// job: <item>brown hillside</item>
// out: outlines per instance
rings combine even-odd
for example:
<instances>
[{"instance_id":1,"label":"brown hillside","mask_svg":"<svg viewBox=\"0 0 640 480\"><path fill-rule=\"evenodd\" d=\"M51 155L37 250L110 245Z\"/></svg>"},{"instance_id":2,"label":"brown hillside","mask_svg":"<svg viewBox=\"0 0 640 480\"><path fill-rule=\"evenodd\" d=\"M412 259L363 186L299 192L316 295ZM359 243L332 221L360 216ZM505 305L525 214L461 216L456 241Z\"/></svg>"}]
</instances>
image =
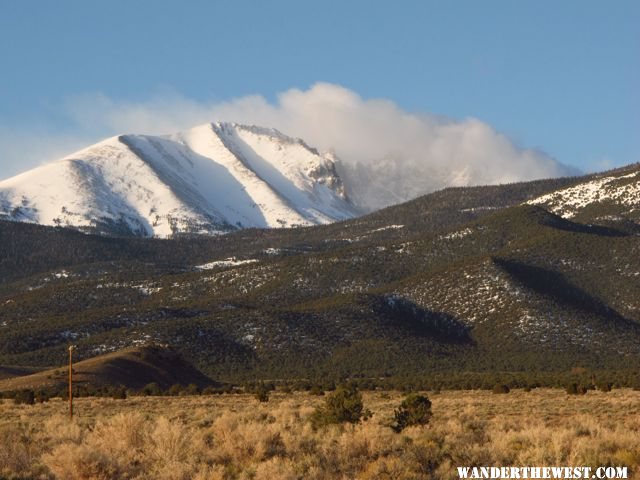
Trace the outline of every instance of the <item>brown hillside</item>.
<instances>
[{"instance_id":1,"label":"brown hillside","mask_svg":"<svg viewBox=\"0 0 640 480\"><path fill-rule=\"evenodd\" d=\"M194 383L200 387L216 384L186 361L172 348L156 346L145 346L143 347L134 347L84 360L74 364L74 383L79 385L84 384L90 384L95 386L110 385L123 385L128 388L139 389L150 383L155 382L163 389L177 383L185 385ZM66 365L55 369L46 370L34 374L12 377L0 381L0 391L8 391L29 388L36 389L54 387L61 387L66 384L67 380L68 369Z\"/></svg>"}]
</instances>

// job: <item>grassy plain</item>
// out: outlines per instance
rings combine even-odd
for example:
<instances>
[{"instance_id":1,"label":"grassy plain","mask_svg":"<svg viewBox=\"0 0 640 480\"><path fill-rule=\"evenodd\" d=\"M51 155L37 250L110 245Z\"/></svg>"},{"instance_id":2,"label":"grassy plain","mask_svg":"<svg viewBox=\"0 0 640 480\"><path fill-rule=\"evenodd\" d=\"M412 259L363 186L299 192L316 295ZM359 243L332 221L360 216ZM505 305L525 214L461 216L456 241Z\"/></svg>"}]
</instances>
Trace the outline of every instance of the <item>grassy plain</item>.
<instances>
[{"instance_id":1,"label":"grassy plain","mask_svg":"<svg viewBox=\"0 0 640 480\"><path fill-rule=\"evenodd\" d=\"M273 393L268 403L260 403L251 395L227 395L175 397L131 397L125 400L82 398L75 401L75 421L69 422L66 403L59 399L32 406L16 405L6 399L0 405L0 478L85 480L136 479L183 480L228 479L458 479L455 466L558 466L629 466L630 478L640 478L640 391L617 390L607 393L592 391L583 396L570 396L561 390L538 389L528 392L518 390L502 395L484 391L463 391L425 392L433 402L433 418L427 427L410 427L397 435L389 426L403 395L396 392L364 392L364 405L374 413L371 419L356 426L336 426L314 432L307 419L324 398L303 393Z\"/></svg>"}]
</instances>

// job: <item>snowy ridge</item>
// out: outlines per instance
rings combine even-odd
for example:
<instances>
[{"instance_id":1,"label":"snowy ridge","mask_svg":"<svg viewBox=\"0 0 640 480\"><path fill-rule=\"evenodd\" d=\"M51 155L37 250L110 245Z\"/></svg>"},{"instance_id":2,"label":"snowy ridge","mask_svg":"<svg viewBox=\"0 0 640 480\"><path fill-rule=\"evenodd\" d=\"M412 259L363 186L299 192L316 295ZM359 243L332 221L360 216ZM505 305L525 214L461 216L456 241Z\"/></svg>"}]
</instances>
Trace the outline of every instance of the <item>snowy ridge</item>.
<instances>
[{"instance_id":1,"label":"snowy ridge","mask_svg":"<svg viewBox=\"0 0 640 480\"><path fill-rule=\"evenodd\" d=\"M627 213L632 213L640 207L640 170L617 176L607 176L599 178L541 196L527 202L528 204L541 205L553 212L565 218L570 218L574 217L589 206L612 204L630 207Z\"/></svg>"},{"instance_id":2,"label":"snowy ridge","mask_svg":"<svg viewBox=\"0 0 640 480\"><path fill-rule=\"evenodd\" d=\"M50 225L57 225L104 232L166 237L179 233L222 233L239 228L257 227L261 228L317 225L353 217L358 213L347 197L331 156L322 155L299 140L292 139L275 130L224 123L200 125L188 131L166 136L124 135L110 138L62 159L0 182L0 218Z\"/></svg>"}]
</instances>

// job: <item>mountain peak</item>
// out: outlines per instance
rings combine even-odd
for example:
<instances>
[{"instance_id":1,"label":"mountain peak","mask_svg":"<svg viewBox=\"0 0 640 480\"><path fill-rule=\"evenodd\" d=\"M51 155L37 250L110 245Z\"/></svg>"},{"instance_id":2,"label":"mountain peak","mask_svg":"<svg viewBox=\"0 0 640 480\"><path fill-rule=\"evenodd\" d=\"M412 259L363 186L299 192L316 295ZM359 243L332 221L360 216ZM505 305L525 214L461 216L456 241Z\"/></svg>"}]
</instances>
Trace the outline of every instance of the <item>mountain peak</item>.
<instances>
[{"instance_id":1,"label":"mountain peak","mask_svg":"<svg viewBox=\"0 0 640 480\"><path fill-rule=\"evenodd\" d=\"M274 129L230 123L218 122L198 126L186 131L164 136L126 134L106 139L68 156L7 180L0 182L0 218L44 224L68 226L103 233L166 237L184 233L222 233L244 227L283 227L315 225L350 218L358 213L349 200L332 158Z\"/></svg>"}]
</instances>

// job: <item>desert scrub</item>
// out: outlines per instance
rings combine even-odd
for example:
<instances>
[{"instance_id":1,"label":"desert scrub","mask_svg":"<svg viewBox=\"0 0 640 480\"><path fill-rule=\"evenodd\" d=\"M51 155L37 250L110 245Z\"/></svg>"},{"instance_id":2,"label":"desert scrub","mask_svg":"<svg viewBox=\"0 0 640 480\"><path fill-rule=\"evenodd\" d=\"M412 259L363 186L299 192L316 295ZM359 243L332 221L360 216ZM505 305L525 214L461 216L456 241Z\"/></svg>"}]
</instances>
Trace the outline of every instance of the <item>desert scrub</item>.
<instances>
[{"instance_id":1,"label":"desert scrub","mask_svg":"<svg viewBox=\"0 0 640 480\"><path fill-rule=\"evenodd\" d=\"M56 398L37 405L15 405L11 399L0 402L0 478L59 479L203 480L268 479L298 479L327 480L337 478L380 479L457 479L456 465L609 465L628 466L630 478L640 478L640 392L619 389L606 393L595 391L568 399L564 390L535 389L527 394L516 388L508 395L495 395L488 391L444 391L433 397L428 427L407 425L398 435L388 426L405 398L397 392L359 392L363 405L375 412L370 421L314 429L309 421L317 407L324 407L326 398L302 393L290 394L271 392L269 403L257 402L252 394L203 396L131 397L124 400L77 398L74 422L68 422L67 404Z\"/></svg>"}]
</instances>

